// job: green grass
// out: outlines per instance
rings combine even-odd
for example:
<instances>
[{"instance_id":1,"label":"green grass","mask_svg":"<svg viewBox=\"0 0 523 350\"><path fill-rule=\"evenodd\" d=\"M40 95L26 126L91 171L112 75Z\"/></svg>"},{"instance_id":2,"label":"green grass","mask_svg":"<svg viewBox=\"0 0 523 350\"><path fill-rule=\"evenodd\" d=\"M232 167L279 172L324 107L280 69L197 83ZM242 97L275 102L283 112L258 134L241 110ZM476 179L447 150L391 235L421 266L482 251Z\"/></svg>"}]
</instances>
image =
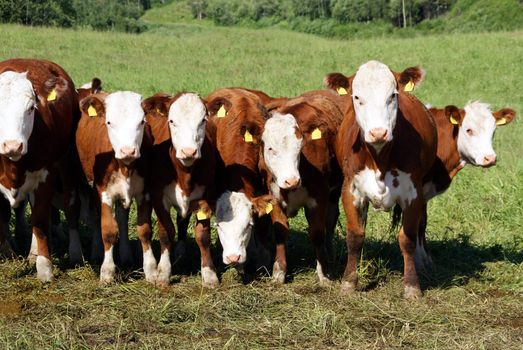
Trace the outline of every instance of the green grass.
<instances>
[{"instance_id":1,"label":"green grass","mask_svg":"<svg viewBox=\"0 0 523 350\"><path fill-rule=\"evenodd\" d=\"M518 112L516 121L496 132L495 147L499 157L498 166L489 170L465 168L447 193L430 202L428 240L437 269L421 276L425 297L417 302L403 301L401 279L402 260L394 233L388 232L390 215L371 211L360 271L362 291L351 297L340 297L338 281L330 288L321 288L315 283L313 253L305 235L306 226L302 215L292 221L293 234L289 246L290 284L275 288L265 276L244 286L233 271L227 270L222 277L222 287L211 291L201 290L196 244L191 240L186 258L174 267L173 283L164 291L148 285L139 272L121 272L119 283L102 288L97 284L98 267L68 268L57 258L56 281L43 286L34 277L34 269L22 261L0 262L0 348L7 348L314 348L457 348L464 349L495 348L520 349L523 339L523 146L521 142L523 101L521 90L523 71L523 32L429 36L421 38L339 41L277 30L252 30L182 24L159 28L156 33L133 35L1 25L0 59L15 57L35 57L51 59L64 67L79 85L98 75L107 90L130 89L148 96L158 91L197 91L204 96L218 87L243 86L260 89L272 95L292 96L321 86L323 76L330 71L353 72L362 62L377 58L396 70L418 64L427 70L426 80L416 93L422 101L438 106L449 104L463 105L470 100L480 99L491 103L495 109L510 105ZM340 220L336 240L335 271L342 271L346 253L343 238L344 221Z\"/></svg>"}]
</instances>

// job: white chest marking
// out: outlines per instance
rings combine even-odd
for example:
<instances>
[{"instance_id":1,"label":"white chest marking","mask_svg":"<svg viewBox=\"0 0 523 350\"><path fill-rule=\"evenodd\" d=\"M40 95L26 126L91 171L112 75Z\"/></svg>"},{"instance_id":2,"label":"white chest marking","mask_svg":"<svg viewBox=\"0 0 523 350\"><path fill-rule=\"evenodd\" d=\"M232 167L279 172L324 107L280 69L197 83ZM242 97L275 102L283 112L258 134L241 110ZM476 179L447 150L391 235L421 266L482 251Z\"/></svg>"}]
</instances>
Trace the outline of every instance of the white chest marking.
<instances>
[{"instance_id":1,"label":"white chest marking","mask_svg":"<svg viewBox=\"0 0 523 350\"><path fill-rule=\"evenodd\" d=\"M120 200L125 208L129 208L132 199L136 198L137 201L141 201L144 188L144 179L140 176L138 174L136 170L130 171L128 178L119 170L113 173L106 188L102 193L102 202L109 206L113 205L115 201Z\"/></svg>"},{"instance_id":2,"label":"white chest marking","mask_svg":"<svg viewBox=\"0 0 523 350\"><path fill-rule=\"evenodd\" d=\"M173 206L177 207L178 212L181 216L185 218L188 214L189 206L192 201L200 199L203 195L205 191L205 186L199 185L195 186L193 190L188 197L178 184L174 181L164 188L163 204L165 209L168 211Z\"/></svg>"},{"instance_id":3,"label":"white chest marking","mask_svg":"<svg viewBox=\"0 0 523 350\"><path fill-rule=\"evenodd\" d=\"M9 189L0 184L0 191L9 202L12 207L16 207L25 199L27 194L32 194L37 188L39 184L45 182L46 179L49 173L45 168L32 172L26 171L25 176L25 180L21 187Z\"/></svg>"},{"instance_id":4,"label":"white chest marking","mask_svg":"<svg viewBox=\"0 0 523 350\"><path fill-rule=\"evenodd\" d=\"M377 170L373 170L366 168L356 175L351 185L351 192L354 197L354 205L361 207L365 202L370 201L377 210L390 210L394 204L398 203L403 209L411 203L418 195L414 185L411 179L411 175L405 172L398 170L392 170L387 172L381 181L381 173Z\"/></svg>"},{"instance_id":5,"label":"white chest marking","mask_svg":"<svg viewBox=\"0 0 523 350\"><path fill-rule=\"evenodd\" d=\"M306 188L302 186L288 192L287 201L281 200L280 189L277 184L273 182L270 187L272 193L275 198L281 201L282 206L285 210L287 217L294 217L297 213L300 208L305 207L312 209L316 207L317 203L315 199L309 196L308 192Z\"/></svg>"}]
</instances>

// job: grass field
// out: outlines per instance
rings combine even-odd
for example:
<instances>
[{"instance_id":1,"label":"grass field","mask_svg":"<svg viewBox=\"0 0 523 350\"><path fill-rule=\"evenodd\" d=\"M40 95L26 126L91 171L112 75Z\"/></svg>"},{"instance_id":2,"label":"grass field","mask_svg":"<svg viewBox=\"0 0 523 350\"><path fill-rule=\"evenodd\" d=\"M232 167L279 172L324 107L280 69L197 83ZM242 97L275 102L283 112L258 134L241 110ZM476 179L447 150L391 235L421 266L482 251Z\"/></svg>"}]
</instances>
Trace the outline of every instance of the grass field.
<instances>
[{"instance_id":1,"label":"grass field","mask_svg":"<svg viewBox=\"0 0 523 350\"><path fill-rule=\"evenodd\" d=\"M368 59L379 59L397 71L412 65L421 65L427 72L426 80L415 93L421 100L436 106L451 104L462 106L468 101L478 99L491 103L495 109L509 105L519 113L515 122L497 132L494 144L499 157L497 166L488 170L467 168L461 172L448 192L430 203L428 232L429 246L436 266L434 271L420 274L425 298L415 302L403 300L401 281L402 261L395 233L388 232L390 215L371 211L360 270L362 290L351 297L340 297L338 281L329 289L316 284L313 253L305 235L306 225L302 215L292 221L293 232L289 247L290 283L274 287L266 276L244 285L233 270L223 272L221 287L215 290L202 290L198 273L198 253L194 242L190 242L187 257L175 265L172 285L161 290L147 284L139 271L122 271L119 283L105 287L98 286L98 267L68 268L57 258L56 281L44 286L36 280L33 269L22 260L0 262L0 348L147 348L298 348L302 349L383 348L521 349L523 342L523 164L522 122L523 32L434 36L411 39L382 39L355 41L338 41L276 30L253 30L171 23L139 36L132 35L1 25L0 58L21 57L47 58L61 64L79 85L98 75L107 90L130 89L148 96L159 91L196 91L204 96L218 87L243 86L260 89L271 95L294 96L308 90L320 88L323 76L332 71L351 72ZM344 221L340 220L336 240L336 269L339 278L345 262Z\"/></svg>"}]
</instances>

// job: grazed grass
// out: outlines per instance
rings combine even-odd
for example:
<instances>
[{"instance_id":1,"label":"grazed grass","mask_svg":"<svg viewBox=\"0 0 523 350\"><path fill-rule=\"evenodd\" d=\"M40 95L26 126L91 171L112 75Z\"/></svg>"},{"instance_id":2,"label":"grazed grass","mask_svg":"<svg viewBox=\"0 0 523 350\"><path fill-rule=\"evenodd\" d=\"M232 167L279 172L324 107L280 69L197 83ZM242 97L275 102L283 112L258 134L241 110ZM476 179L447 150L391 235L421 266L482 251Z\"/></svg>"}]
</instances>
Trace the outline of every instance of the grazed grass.
<instances>
[{"instance_id":1,"label":"grazed grass","mask_svg":"<svg viewBox=\"0 0 523 350\"><path fill-rule=\"evenodd\" d=\"M34 278L34 270L22 261L0 262L0 343L2 348L294 348L520 348L523 341L523 177L521 123L517 121L499 130L494 143L500 159L496 167L488 170L468 168L462 171L448 193L432 201L429 210L428 238L436 269L421 275L426 296L419 302L405 302L400 294L402 261L394 233L389 232L389 215L370 211L368 236L361 262L361 292L351 297L339 297L339 282L334 282L332 288L321 288L315 283L313 254L305 234L306 226L302 215L292 221L293 234L289 246L290 284L274 287L264 275L245 286L231 269L224 272L221 288L213 291L202 290L198 273L198 253L194 241L189 242L188 256L176 264L171 286L163 290L147 285L139 272L121 272L119 284L101 288L97 282L98 267L67 268L60 264L55 282L43 286ZM523 102L520 90L523 73L523 32L427 37L411 39L382 39L345 42L274 30L260 31L185 25L158 27L156 34L130 35L1 25L0 59L18 56L48 58L61 64L79 84L99 75L108 90L124 89L135 90L147 96L159 91L194 90L204 95L221 86L244 86L261 89L272 95L292 96L311 89L320 88L324 74L333 71L352 72L362 63L372 58L382 60L396 70L420 63L427 71L426 81L416 93L423 101L439 106L450 104L462 105L473 98L491 102L495 109L509 105L521 113ZM341 217L336 238L335 272L340 276L346 255L343 237L344 221Z\"/></svg>"}]
</instances>

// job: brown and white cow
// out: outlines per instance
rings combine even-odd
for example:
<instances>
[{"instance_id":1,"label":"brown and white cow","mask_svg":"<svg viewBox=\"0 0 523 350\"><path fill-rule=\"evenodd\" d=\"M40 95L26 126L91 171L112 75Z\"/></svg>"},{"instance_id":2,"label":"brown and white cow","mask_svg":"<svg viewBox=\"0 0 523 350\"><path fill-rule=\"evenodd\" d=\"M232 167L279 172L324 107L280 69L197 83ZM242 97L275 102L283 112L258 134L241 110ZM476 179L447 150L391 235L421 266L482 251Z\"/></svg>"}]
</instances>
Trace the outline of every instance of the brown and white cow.
<instances>
[{"instance_id":1,"label":"brown and white cow","mask_svg":"<svg viewBox=\"0 0 523 350\"><path fill-rule=\"evenodd\" d=\"M273 110L267 122L262 136L263 146L262 168L266 169L266 180L271 194L278 200L271 213L276 243L276 253L273 268L273 281L284 283L287 267L285 252L289 229L288 218L295 216L300 208L304 208L309 227L309 235L316 251L318 279L323 283L327 281L328 261L326 248L327 232L333 231L338 214L338 204L342 177L335 155L335 142L337 131L344 116L342 107L343 103L338 95L329 91L312 91L290 100Z\"/></svg>"},{"instance_id":2,"label":"brown and white cow","mask_svg":"<svg viewBox=\"0 0 523 350\"><path fill-rule=\"evenodd\" d=\"M222 259L225 264L240 267L246 262L248 244L251 240L252 229L254 225L253 212L263 216L266 212L266 205L272 200L267 194L267 188L263 186L259 166L261 143L261 137L268 114L261 97L270 98L262 92L240 88L224 88L215 91L206 97L206 104L212 119L216 126L216 146L219 156L217 176L218 180L217 192L219 197L216 203L216 215L215 220L219 238L223 249ZM268 220L259 223L260 231L266 231ZM262 233L261 240L266 242L266 236Z\"/></svg>"},{"instance_id":3,"label":"brown and white cow","mask_svg":"<svg viewBox=\"0 0 523 350\"><path fill-rule=\"evenodd\" d=\"M104 249L104 259L100 273L100 282L109 283L114 280L115 269L113 250L118 234L127 234L128 209L135 198L137 206L137 232L143 248L143 265L145 276L148 281L154 281L156 277L156 263L151 247L151 208L147 185L149 174L148 154L152 146L152 136L141 105L141 95L126 90L110 93L101 93L88 96L81 101L81 117L76 135L76 143L81 164L87 180L96 190L101 219L101 230ZM113 215L113 206L116 206L118 222ZM117 211L123 208L123 215Z\"/></svg>"},{"instance_id":4,"label":"brown and white cow","mask_svg":"<svg viewBox=\"0 0 523 350\"><path fill-rule=\"evenodd\" d=\"M79 116L78 102L74 84L66 72L58 65L50 61L26 59L11 59L0 63L0 119L2 127L0 129L0 191L11 207L18 207L29 194L32 203L31 220L33 234L36 244L36 260L37 276L41 281L46 282L52 280L52 264L48 246L49 219L55 180L63 175L67 156L70 155L74 132ZM66 199L70 194L70 188L66 186ZM2 230L8 223L1 222ZM66 178L61 178L67 186ZM5 216L0 214L0 221Z\"/></svg>"},{"instance_id":5,"label":"brown and white cow","mask_svg":"<svg viewBox=\"0 0 523 350\"><path fill-rule=\"evenodd\" d=\"M423 72L420 68L409 68L400 73L393 73L385 64L375 61L370 61L360 66L355 75L348 77L336 73L328 75L325 80L327 86L335 88L335 82L344 81L342 93L347 93L346 100L352 104L352 108L347 108L345 116L337 136L336 155L345 176L342 191L342 200L347 220L347 233L348 259L342 282L342 291L349 292L357 287L357 263L360 257L365 233L365 224L369 201L378 209L389 210L397 203L403 210L402 226L399 233L399 242L404 261L404 293L406 298L417 298L422 296L415 265L416 241L419 224L423 214L424 197L423 190L423 178L430 170L436 157L437 141L437 132L431 115L422 103L404 90L409 91L422 80Z\"/></svg>"},{"instance_id":6,"label":"brown and white cow","mask_svg":"<svg viewBox=\"0 0 523 350\"><path fill-rule=\"evenodd\" d=\"M158 233L161 246L161 255L156 283L160 285L168 285L171 272L170 252L175 233L175 228L170 215L170 209L175 206L177 213L178 237L183 242L186 237L189 220L193 211L197 211L197 220L195 228L195 238L200 249L203 285L216 286L218 282L210 250L210 223L211 211L210 204L213 200L216 161L214 146L214 124L208 121L208 114L204 103L196 93L180 93L173 97L167 94L157 94L145 100L143 106L152 129L154 144L152 163L153 175L151 183L151 192L154 209L158 219Z\"/></svg>"},{"instance_id":7,"label":"brown and white cow","mask_svg":"<svg viewBox=\"0 0 523 350\"><path fill-rule=\"evenodd\" d=\"M438 140L437 157L430 172L426 176L424 183L424 198L426 202L448 189L454 176L467 164L483 167L490 167L496 164L496 154L492 146L493 137L497 127L510 123L515 117L515 111L509 108L504 108L492 113L489 104L476 101L470 102L462 109L451 104L442 109L434 108L429 109L436 123L438 134ZM430 266L431 261L426 252L426 240L427 208L426 203L418 234L418 245L416 257L417 266L422 267Z\"/></svg>"}]
</instances>

